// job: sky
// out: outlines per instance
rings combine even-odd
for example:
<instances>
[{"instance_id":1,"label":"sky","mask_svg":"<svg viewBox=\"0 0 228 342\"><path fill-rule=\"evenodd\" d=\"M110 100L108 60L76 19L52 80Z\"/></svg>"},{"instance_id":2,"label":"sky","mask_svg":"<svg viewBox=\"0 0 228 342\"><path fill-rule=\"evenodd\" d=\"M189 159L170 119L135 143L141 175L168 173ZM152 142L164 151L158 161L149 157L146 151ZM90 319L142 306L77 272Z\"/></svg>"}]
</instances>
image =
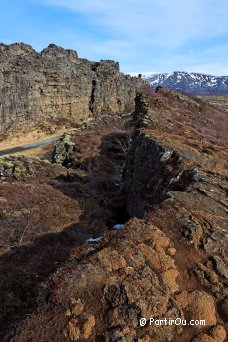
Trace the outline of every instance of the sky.
<instances>
[{"instance_id":1,"label":"sky","mask_svg":"<svg viewBox=\"0 0 228 342\"><path fill-rule=\"evenodd\" d=\"M81 58L97 61L104 59L111 59L119 62L121 72L135 74L141 73L146 74L157 72L168 72L177 71L200 72L215 75L228 75L228 0L88 0L0 0L0 42L7 44L22 42L32 45L36 51L40 51L52 43L67 48L76 50Z\"/></svg>"}]
</instances>

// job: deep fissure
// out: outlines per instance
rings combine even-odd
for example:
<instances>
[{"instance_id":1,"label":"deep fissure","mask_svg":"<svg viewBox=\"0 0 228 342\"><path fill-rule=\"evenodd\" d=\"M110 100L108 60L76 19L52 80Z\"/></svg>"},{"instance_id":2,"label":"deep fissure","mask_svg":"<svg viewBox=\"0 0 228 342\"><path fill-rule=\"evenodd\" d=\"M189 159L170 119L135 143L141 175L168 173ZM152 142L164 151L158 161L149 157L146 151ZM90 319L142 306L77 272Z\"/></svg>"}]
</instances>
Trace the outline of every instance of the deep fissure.
<instances>
[{"instance_id":1,"label":"deep fissure","mask_svg":"<svg viewBox=\"0 0 228 342\"><path fill-rule=\"evenodd\" d=\"M159 205L167 196L167 191L178 189L178 182L183 181L182 192L197 173L190 171L190 178L184 176L189 175L189 170L182 170L179 158L174 152L168 152L149 136L142 132L135 132L131 135L126 129L112 129L107 132L100 134L101 143L97 155L87 156L86 151L88 144L87 137L84 144L85 150L76 142L79 136L75 135L75 142L71 141L72 133L66 133L55 149L55 161L66 167L67 175L59 176L57 188L69 197L76 198L82 210L79 221L70 225L58 233L51 233L36 237L31 246L19 246L10 254L5 256L5 265L18 263L18 255L23 256L25 260L29 254L29 260L36 257L37 251L41 250L39 262L30 266L29 261L24 261L28 266L21 287L14 283L15 274L11 271L13 276L11 290L17 293L24 306L15 309L15 313L21 313L23 319L24 312L36 306L36 298L40 284L58 268L58 264L65 262L71 253L76 247L85 243L91 238L98 242L97 237L101 237L117 224L124 224L133 217L143 218L146 212L154 205ZM35 272L39 277L32 281L32 286L27 294L23 287Z\"/></svg>"}]
</instances>

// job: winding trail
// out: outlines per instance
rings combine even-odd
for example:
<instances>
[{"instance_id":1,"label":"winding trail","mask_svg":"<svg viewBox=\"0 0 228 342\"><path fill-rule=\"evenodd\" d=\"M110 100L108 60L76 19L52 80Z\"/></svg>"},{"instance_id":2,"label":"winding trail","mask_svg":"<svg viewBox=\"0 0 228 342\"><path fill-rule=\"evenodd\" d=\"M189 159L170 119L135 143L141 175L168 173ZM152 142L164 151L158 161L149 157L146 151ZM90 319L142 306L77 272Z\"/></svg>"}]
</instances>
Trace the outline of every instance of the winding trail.
<instances>
[{"instance_id":1,"label":"winding trail","mask_svg":"<svg viewBox=\"0 0 228 342\"><path fill-rule=\"evenodd\" d=\"M53 137L46 139L45 139L27 144L18 146L16 146L9 148L1 150L0 151L0 156L2 156L19 152L21 152L39 147L45 145L52 143L58 140L61 136L62 135L58 135L58 136Z\"/></svg>"}]
</instances>

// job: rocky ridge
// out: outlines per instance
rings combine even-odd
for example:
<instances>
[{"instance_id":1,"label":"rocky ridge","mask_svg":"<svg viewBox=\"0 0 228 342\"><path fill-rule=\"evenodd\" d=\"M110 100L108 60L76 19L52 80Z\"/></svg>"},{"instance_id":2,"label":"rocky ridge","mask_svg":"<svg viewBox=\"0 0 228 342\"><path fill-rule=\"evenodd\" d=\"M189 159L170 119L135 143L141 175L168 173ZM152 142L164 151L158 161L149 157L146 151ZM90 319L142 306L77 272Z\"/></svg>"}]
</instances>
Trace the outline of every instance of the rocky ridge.
<instances>
[{"instance_id":1,"label":"rocky ridge","mask_svg":"<svg viewBox=\"0 0 228 342\"><path fill-rule=\"evenodd\" d=\"M143 81L120 72L118 63L110 60L103 60L99 62L92 62L78 57L76 52L72 50L67 50L52 44L38 54L31 46L21 43L9 45L0 44L0 133L22 129L46 121L63 125L74 125L94 119L102 114L118 114L132 111L134 104L134 99L137 89L142 85Z\"/></svg>"},{"instance_id":2,"label":"rocky ridge","mask_svg":"<svg viewBox=\"0 0 228 342\"><path fill-rule=\"evenodd\" d=\"M121 341L126 342L174 341L192 341L196 342L211 341L223 342L226 338L227 308L227 272L226 189L227 185L226 130L226 113L208 105L199 99L176 93L160 87L153 96L137 95L135 110L130 118L105 118L80 131L66 133L55 147L53 153L54 161L60 165L40 164L35 174L19 179L10 173L0 184L1 194L1 211L9 215L1 214L0 219L6 225L13 221L15 226L21 222L20 213L9 213L8 204L14 188L31 195L30 200L23 203L22 208L26 207L23 217L33 218L34 212L28 205L33 197L34 205L48 202L49 214L49 233L55 228L55 235L44 233L36 237L36 232L23 234L24 242L5 251L0 261L0 271L5 276L0 288L4 296L3 341ZM205 325L149 325L149 318L162 319L205 320ZM51 211L51 199L58 196L59 209ZM16 243L26 226L17 225ZM49 191L40 192L36 191L45 180ZM116 222L125 224L118 231L112 228ZM93 237L95 244L84 243L87 237ZM138 323L143 316L148 323L143 327ZM72 223L65 227L63 223L67 216ZM48 220L44 214L43 227L47 226ZM75 206L75 212L68 211L68 206ZM60 221L56 230L56 218ZM17 259L17 270L13 269ZM18 281L22 289L18 291ZM23 268L23 277L19 272Z\"/></svg>"}]
</instances>

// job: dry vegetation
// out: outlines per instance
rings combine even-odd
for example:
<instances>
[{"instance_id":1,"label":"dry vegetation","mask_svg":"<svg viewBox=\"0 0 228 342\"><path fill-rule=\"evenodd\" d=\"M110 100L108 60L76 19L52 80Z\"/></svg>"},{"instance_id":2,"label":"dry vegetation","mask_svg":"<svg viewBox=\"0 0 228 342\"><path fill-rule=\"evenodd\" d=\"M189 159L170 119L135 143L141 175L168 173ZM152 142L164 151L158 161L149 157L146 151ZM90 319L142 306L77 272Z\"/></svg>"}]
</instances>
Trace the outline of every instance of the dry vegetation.
<instances>
[{"instance_id":1,"label":"dry vegetation","mask_svg":"<svg viewBox=\"0 0 228 342\"><path fill-rule=\"evenodd\" d=\"M161 88L153 92L147 87L143 95L139 95L132 118L105 117L70 135L54 150L61 155L54 157L66 166L52 165L41 160L23 157L9 157L7 169L13 172L0 181L0 236L2 243L0 261L1 339L5 341L97 341L136 341L140 342L161 341L225 341L226 336L225 327L227 316L226 282L227 276L226 204L225 200L227 183L226 132L226 113L201 100ZM200 314L206 321L206 327L158 327L152 326L138 327L139 317L162 317L198 319ZM103 236L100 242L92 245L85 243L86 238ZM125 223L125 227L117 232L111 229L114 223ZM19 163L23 172L15 176L12 164ZM29 162L33 167L33 174L27 175ZM136 215L143 212L142 219L128 217ZM46 150L45 154L51 157L51 151Z\"/></svg>"},{"instance_id":2,"label":"dry vegetation","mask_svg":"<svg viewBox=\"0 0 228 342\"><path fill-rule=\"evenodd\" d=\"M205 101L215 106L217 106L227 111L228 109L228 95L214 95L206 96L207 95L199 97L201 98Z\"/></svg>"}]
</instances>

